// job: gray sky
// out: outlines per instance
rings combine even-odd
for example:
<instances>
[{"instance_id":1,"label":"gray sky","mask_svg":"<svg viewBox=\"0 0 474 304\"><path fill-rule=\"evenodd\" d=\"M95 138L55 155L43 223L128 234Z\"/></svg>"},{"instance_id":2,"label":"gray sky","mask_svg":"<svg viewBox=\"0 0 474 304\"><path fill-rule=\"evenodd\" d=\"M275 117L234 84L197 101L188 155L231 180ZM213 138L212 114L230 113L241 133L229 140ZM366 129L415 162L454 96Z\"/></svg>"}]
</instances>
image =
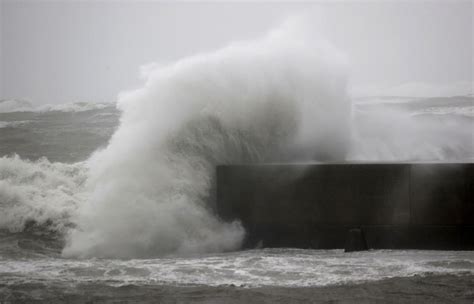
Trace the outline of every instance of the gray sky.
<instances>
[{"instance_id":1,"label":"gray sky","mask_svg":"<svg viewBox=\"0 0 474 304\"><path fill-rule=\"evenodd\" d=\"M369 1L298 3L241 2L211 3L173 3L145 1L33 1L1 0L1 18L0 61L1 67L0 98L26 98L37 104L83 101L113 101L120 91L138 87L141 83L138 67L149 62L166 62L199 52L216 49L234 40L254 38L260 36L289 16L304 12L310 15L315 28L350 57L352 81L356 87L370 87L374 85L395 85L409 83L425 83L435 86L448 86L454 83L473 81L473 1L406 1L391 2Z\"/></svg>"}]
</instances>

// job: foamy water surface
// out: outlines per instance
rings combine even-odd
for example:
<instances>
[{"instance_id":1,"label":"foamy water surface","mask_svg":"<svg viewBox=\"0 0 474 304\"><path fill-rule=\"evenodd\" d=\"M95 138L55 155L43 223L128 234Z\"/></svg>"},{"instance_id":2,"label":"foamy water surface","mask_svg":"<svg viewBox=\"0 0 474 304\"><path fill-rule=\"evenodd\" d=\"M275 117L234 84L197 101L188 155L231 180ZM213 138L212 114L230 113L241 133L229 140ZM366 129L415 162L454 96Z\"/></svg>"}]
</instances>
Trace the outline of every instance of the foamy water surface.
<instances>
[{"instance_id":1,"label":"foamy water surface","mask_svg":"<svg viewBox=\"0 0 474 304\"><path fill-rule=\"evenodd\" d=\"M114 286L130 284L141 285L151 284L170 285L204 285L211 286L232 285L246 287L275 286L283 287L320 286L363 282L395 277L404 277L416 275L448 274L474 274L474 253L467 251L430 251L410 250L406 251L382 250L363 252L345 253L341 250L264 249L186 257L166 257L158 259L134 259L130 260L102 259L81 260L57 258L13 260L9 259L0 259L0 279L13 284L29 282L43 282L47 281L69 283L99 282Z\"/></svg>"}]
</instances>

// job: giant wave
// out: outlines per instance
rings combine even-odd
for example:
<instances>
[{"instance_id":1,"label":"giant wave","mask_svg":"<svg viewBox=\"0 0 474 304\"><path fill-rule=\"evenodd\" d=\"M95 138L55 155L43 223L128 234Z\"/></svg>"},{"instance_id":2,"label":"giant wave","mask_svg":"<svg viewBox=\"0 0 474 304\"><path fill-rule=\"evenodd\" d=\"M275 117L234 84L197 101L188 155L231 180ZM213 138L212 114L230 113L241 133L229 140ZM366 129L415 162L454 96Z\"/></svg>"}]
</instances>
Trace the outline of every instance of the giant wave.
<instances>
[{"instance_id":1,"label":"giant wave","mask_svg":"<svg viewBox=\"0 0 474 304\"><path fill-rule=\"evenodd\" d=\"M118 107L123 111L120 126L107 147L92 157L89 184L92 190L90 198L81 208L78 220L78 228L72 231L64 252L65 256L144 257L164 254L231 250L239 248L244 232L239 223L223 223L212 211L212 194L214 169L216 164L278 161L292 159L297 151L311 151L311 155L334 155L335 159L344 157L349 133L350 104L347 96L343 57L329 45L321 42L315 43L295 34L291 27L284 27L257 41L236 43L216 52L187 58L149 74L145 88L121 95Z\"/></svg>"}]
</instances>

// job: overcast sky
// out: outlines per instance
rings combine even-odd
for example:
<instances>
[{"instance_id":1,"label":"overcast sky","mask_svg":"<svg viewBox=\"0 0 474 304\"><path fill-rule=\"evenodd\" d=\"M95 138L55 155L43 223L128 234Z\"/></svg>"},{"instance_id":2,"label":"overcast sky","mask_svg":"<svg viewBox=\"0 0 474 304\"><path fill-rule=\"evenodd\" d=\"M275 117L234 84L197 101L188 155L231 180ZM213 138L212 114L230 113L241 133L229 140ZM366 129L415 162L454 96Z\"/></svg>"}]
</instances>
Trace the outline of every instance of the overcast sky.
<instances>
[{"instance_id":1,"label":"overcast sky","mask_svg":"<svg viewBox=\"0 0 474 304\"><path fill-rule=\"evenodd\" d=\"M365 1L331 3L327 2L285 3L254 2L236 3L173 3L145 1L33 1L1 0L1 18L1 65L0 98L25 98L37 104L83 101L114 101L120 91L138 87L140 83L139 66L152 62L167 62L200 52L216 49L232 41L259 37L291 15L306 13L313 19L312 25L324 36L348 55L352 66L351 81L357 87L419 83L442 87L458 83L473 83L473 1L399 1L395 2Z\"/></svg>"}]
</instances>

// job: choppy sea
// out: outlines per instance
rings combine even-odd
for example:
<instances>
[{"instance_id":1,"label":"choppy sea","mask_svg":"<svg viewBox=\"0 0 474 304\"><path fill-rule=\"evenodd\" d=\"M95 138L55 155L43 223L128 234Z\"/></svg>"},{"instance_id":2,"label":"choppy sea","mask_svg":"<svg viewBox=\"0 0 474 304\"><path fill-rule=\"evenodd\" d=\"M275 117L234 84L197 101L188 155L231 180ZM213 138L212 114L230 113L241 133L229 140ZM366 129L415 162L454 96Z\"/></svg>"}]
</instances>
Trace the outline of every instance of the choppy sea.
<instances>
[{"instance_id":1,"label":"choppy sea","mask_svg":"<svg viewBox=\"0 0 474 304\"><path fill-rule=\"evenodd\" d=\"M237 303L242 302L293 303L337 301L350 302L352 295L361 302L383 301L384 293L388 302L423 300L429 302L461 302L472 303L474 299L474 252L464 251L376 250L364 252L345 253L341 250L317 250L284 248L247 250L219 253L166 255L148 259L131 259L65 258L61 254L65 242L64 233L71 224L67 216L77 203L77 193L84 182L81 165L95 151L105 146L119 124L120 114L113 104L92 104L84 103L38 108L12 101L4 101L0 122L0 302L116 302L118 298L133 302L180 303ZM405 111L406 115L422 120L462 123L465 128L472 128L474 120L473 98L469 96L456 98L411 100L366 99L355 105L354 112L362 120L365 113L387 108ZM461 152L468 159L473 156L469 148ZM422 296L431 293L436 296Z\"/></svg>"}]
</instances>

